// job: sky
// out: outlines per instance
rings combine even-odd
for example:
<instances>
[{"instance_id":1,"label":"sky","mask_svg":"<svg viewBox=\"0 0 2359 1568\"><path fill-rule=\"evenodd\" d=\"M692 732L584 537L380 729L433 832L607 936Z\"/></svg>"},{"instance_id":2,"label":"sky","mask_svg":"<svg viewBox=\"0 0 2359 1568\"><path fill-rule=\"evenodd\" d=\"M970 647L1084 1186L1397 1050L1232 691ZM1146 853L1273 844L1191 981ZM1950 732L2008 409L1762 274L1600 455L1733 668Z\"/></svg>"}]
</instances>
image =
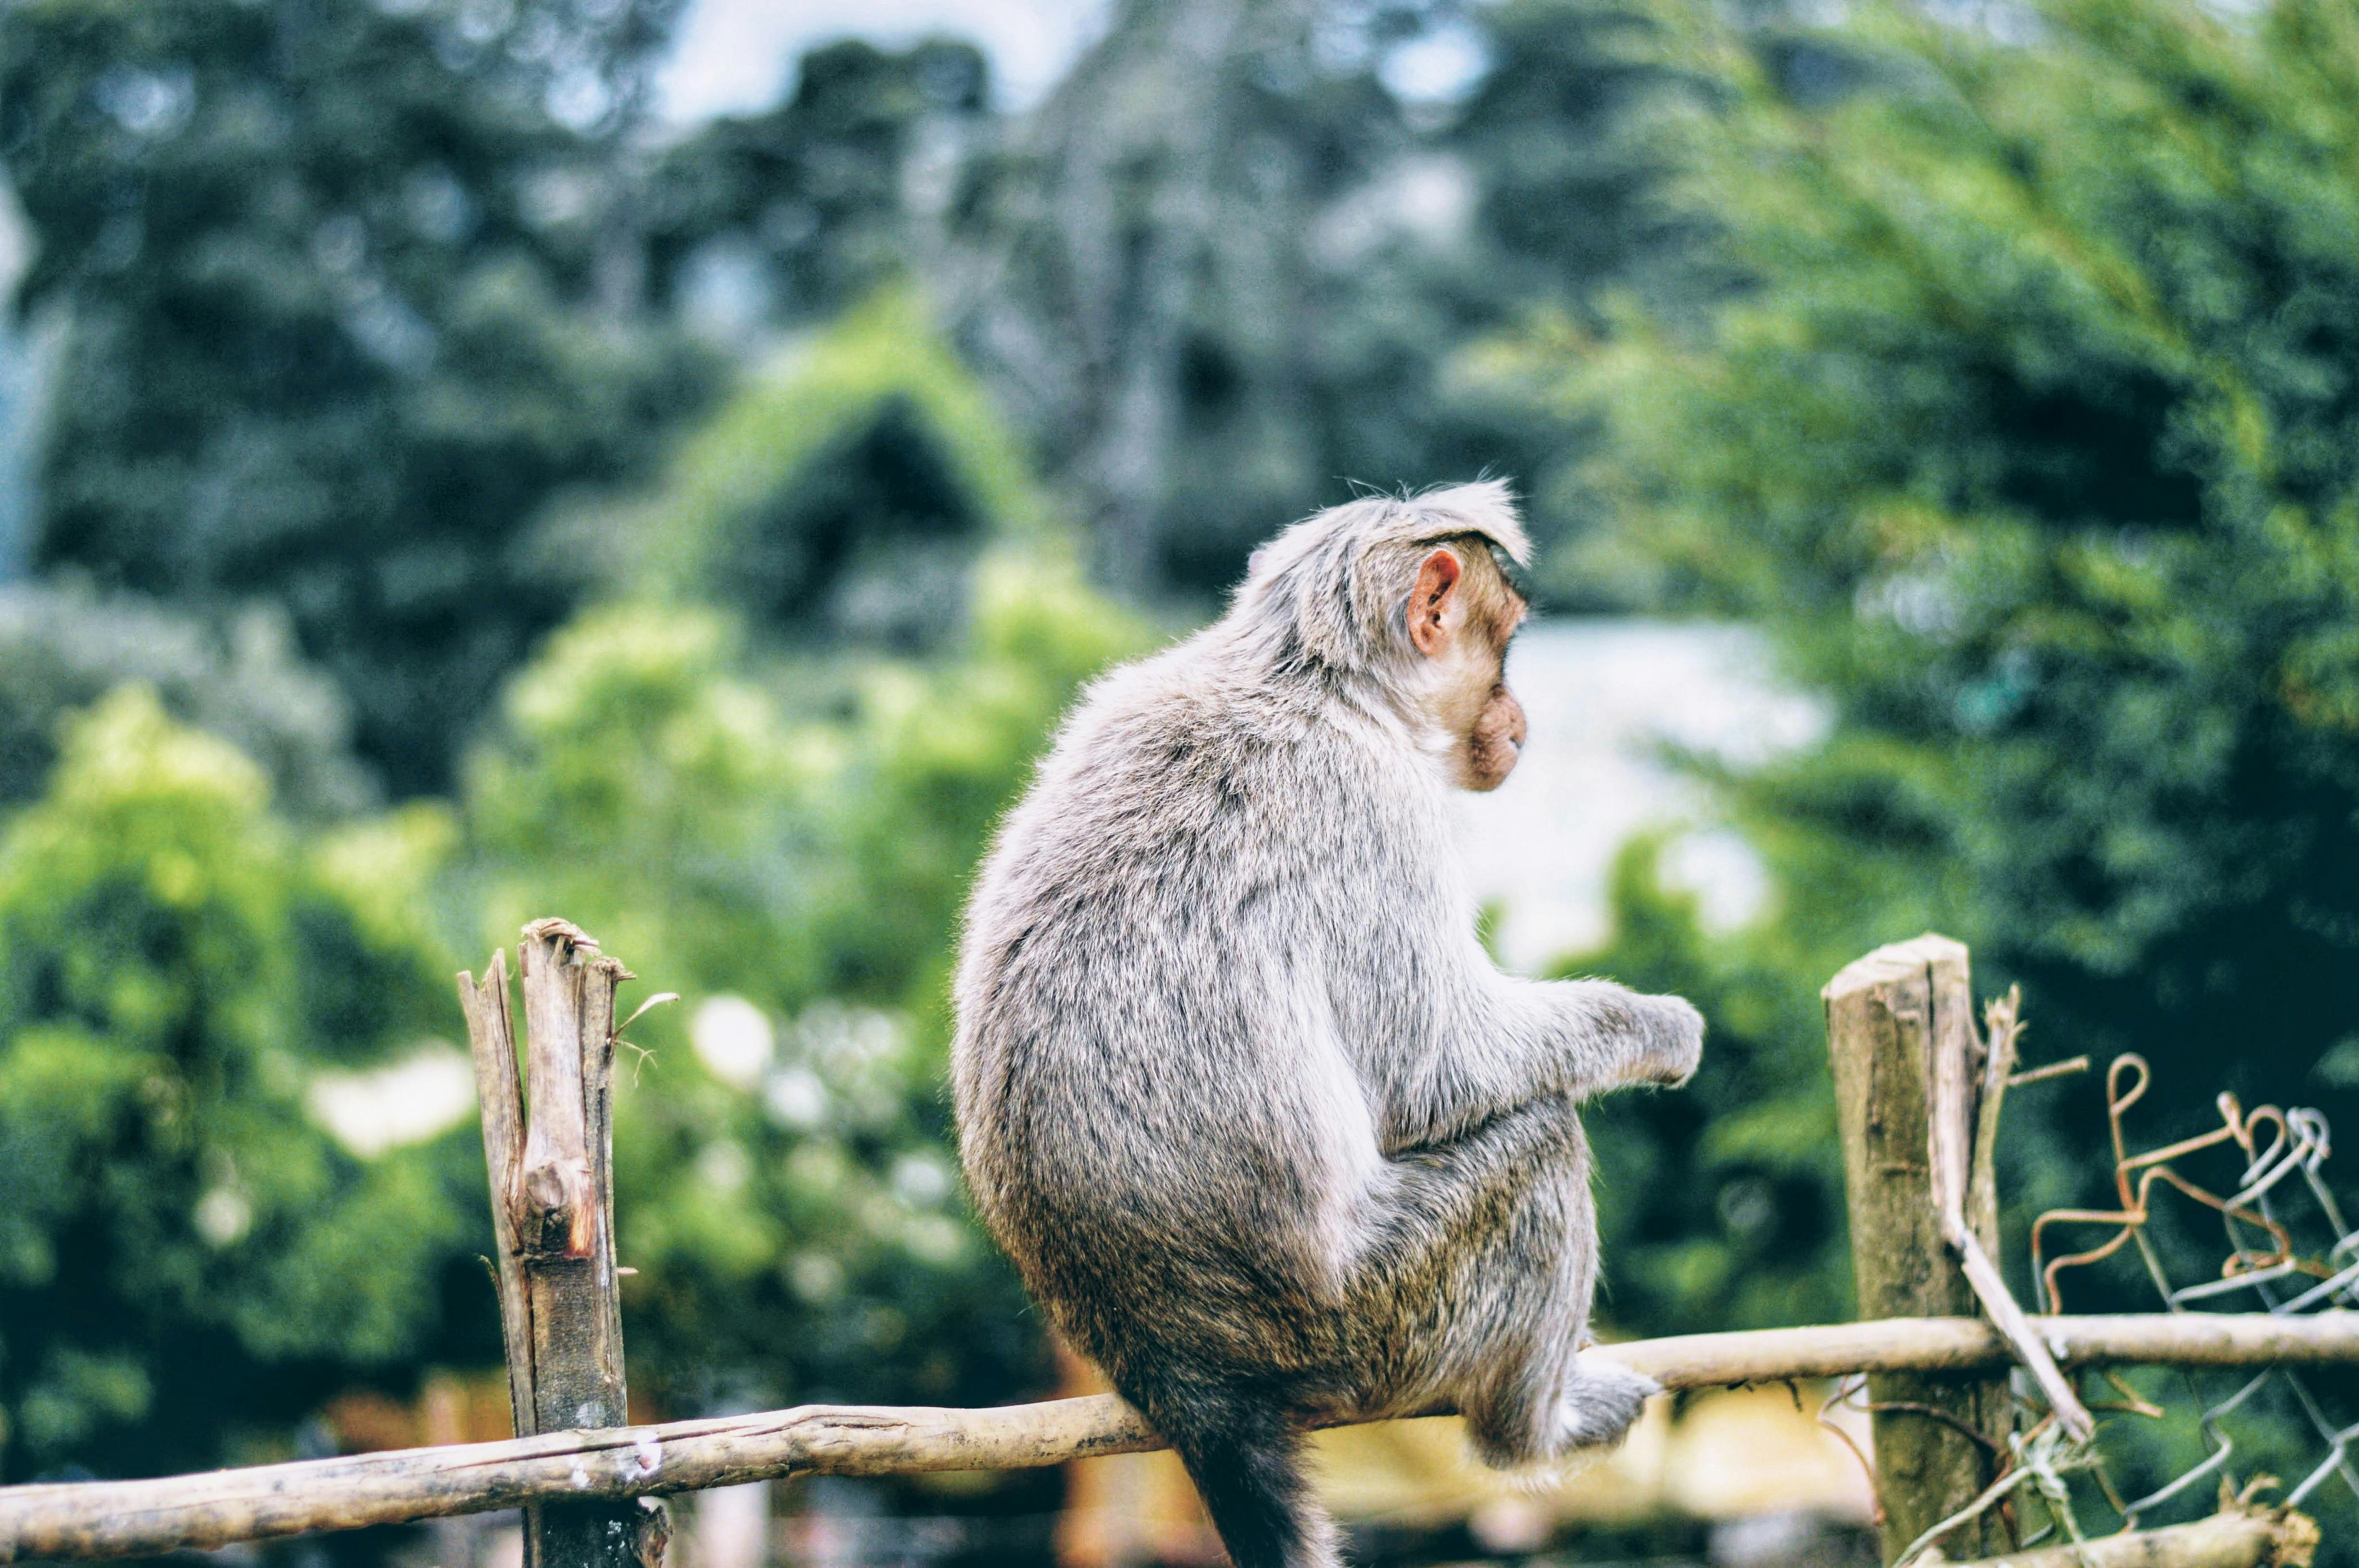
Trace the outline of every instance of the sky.
<instances>
[{"instance_id":1,"label":"sky","mask_svg":"<svg viewBox=\"0 0 2359 1568\"><path fill-rule=\"evenodd\" d=\"M658 78L660 113L670 123L686 127L717 115L758 112L782 98L792 62L811 46L854 36L897 48L938 32L975 40L991 55L1001 108L1021 111L1038 101L1092 41L1103 23L1109 0L688 0L672 55ZM1407 99L1448 99L1472 83L1482 70L1481 49L1470 28L1445 27L1395 50L1383 69L1387 84Z\"/></svg>"},{"instance_id":2,"label":"sky","mask_svg":"<svg viewBox=\"0 0 2359 1568\"><path fill-rule=\"evenodd\" d=\"M1094 36L1105 0L689 0L670 59L658 79L663 116L676 124L693 124L718 114L749 113L767 106L780 97L793 59L813 46L853 35L899 47L932 33L951 33L978 41L992 57L1003 107L1020 109L1038 100Z\"/></svg>"}]
</instances>

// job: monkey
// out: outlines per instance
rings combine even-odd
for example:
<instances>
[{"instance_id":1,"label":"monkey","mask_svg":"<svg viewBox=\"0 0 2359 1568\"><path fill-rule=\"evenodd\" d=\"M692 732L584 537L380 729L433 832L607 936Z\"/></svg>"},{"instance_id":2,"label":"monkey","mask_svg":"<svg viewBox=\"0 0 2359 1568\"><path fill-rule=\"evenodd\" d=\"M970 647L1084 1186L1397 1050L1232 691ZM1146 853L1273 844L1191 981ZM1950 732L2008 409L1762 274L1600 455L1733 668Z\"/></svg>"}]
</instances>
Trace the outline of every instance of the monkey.
<instances>
[{"instance_id":1,"label":"monkey","mask_svg":"<svg viewBox=\"0 0 2359 1568\"><path fill-rule=\"evenodd\" d=\"M1516 765L1527 720L1504 679L1506 644L1527 612L1527 540L1508 488L1496 481L1354 501L1299 521L1257 549L1223 616L1166 651L1098 678L1076 704L984 859L970 894L955 983L951 1082L964 1171L981 1218L1056 1325L1179 1453L1237 1568L1326 1568L1338 1562L1332 1523L1306 1491L1300 1447L1310 1424L1454 1408L1484 1460L1504 1467L1543 1464L1619 1443L1658 1384L1582 1349L1597 1267L1596 1223L1578 1102L1620 1085L1683 1085L1700 1064L1704 1021L1689 1002L1596 979L1538 982L1502 973L1485 954L1451 833L1449 790L1495 790Z\"/></svg>"}]
</instances>

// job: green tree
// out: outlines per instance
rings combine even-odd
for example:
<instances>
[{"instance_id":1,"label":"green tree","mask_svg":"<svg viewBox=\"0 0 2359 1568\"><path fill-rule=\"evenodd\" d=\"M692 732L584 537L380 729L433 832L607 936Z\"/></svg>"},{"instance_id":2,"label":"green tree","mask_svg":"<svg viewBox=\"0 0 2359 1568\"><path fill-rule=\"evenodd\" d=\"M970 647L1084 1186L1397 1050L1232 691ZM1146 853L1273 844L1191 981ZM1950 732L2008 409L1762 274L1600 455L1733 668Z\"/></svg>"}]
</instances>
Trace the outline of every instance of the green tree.
<instances>
[{"instance_id":1,"label":"green tree","mask_svg":"<svg viewBox=\"0 0 2359 1568\"><path fill-rule=\"evenodd\" d=\"M2039 0L1952 27L1908 7L1864 6L1840 27L1737 30L1676 5L1658 8L1671 60L1716 85L1679 129L1693 210L1712 215L1721 260L1745 281L1699 320L1628 310L1570 367L1574 402L1610 433L1587 479L1617 523L1614 549L1680 596L1764 624L1791 676L1828 693L1838 722L1821 747L1727 784L1732 805L1777 870L1797 994L1870 945L1935 926L1972 942L1984 989L2022 981L2036 1055L2146 1054L2158 1087L2136 1116L2148 1147L2216 1122L2212 1096L2321 1105L2347 1124L2359 1060L2359 14L2337 0L2278 0L2234 16L2186 0ZM2095 1094L2082 1084L2015 1100L2008 1192L2023 1212L2104 1195ZM2152 1306L2144 1280L2089 1271L2068 1307Z\"/></svg>"},{"instance_id":2,"label":"green tree","mask_svg":"<svg viewBox=\"0 0 2359 1568\"><path fill-rule=\"evenodd\" d=\"M1465 155L1480 178L1478 217L1498 273L1490 282L1502 296L1524 304L1584 305L1604 287L1649 284L1646 267L1673 259L1690 225L1658 201L1665 169L1661 146L1642 133L1683 80L1648 43L1653 25L1641 8L1614 0L1512 0L1473 12L1491 56L1486 70L1448 132L1447 143Z\"/></svg>"},{"instance_id":3,"label":"green tree","mask_svg":"<svg viewBox=\"0 0 2359 1568\"><path fill-rule=\"evenodd\" d=\"M643 220L653 289L658 301L694 308L699 291L738 290L743 297L707 303L721 328L731 314L792 324L830 318L930 261L945 208L954 200L964 157L997 127L989 109L990 67L981 49L962 41L935 38L896 51L850 38L814 49L797 62L793 90L780 105L756 115L719 118L668 149L647 173Z\"/></svg>"},{"instance_id":4,"label":"green tree","mask_svg":"<svg viewBox=\"0 0 2359 1568\"><path fill-rule=\"evenodd\" d=\"M288 1427L351 1379L400 1376L436 1330L437 1277L474 1235L444 1162L415 1148L358 1159L322 1129L308 1100L321 1068L375 1063L448 1021L441 956L425 936L424 886L446 832L419 815L306 843L270 814L263 774L223 741L174 725L146 689L124 687L73 726L48 794L13 817L0 841L0 1185L10 1196L0 1220L0 1465L13 1481L74 1465L107 1475L166 1473L274 1453Z\"/></svg>"},{"instance_id":5,"label":"green tree","mask_svg":"<svg viewBox=\"0 0 2359 1568\"><path fill-rule=\"evenodd\" d=\"M1144 650L1147 630L1136 617L1086 584L1071 551L1049 537L1010 544L979 563L971 643L963 655L932 669L885 666L871 672L849 730L843 768L824 795L830 856L819 916L830 990L909 1010L929 1049L945 1044L947 987L959 914L972 872L1000 817L1030 776L1031 766L1082 683L1112 663Z\"/></svg>"},{"instance_id":6,"label":"green tree","mask_svg":"<svg viewBox=\"0 0 2359 1568\"><path fill-rule=\"evenodd\" d=\"M1579 521L1546 472L1562 454L1557 413L1478 346L1536 308L1579 313L1607 282L1684 280L1671 260L1687 231L1651 201L1658 171L1633 131L1667 74L1629 45L1645 22L1620 0L1536 0L1473 6L1458 0L1212 0L1187 6L1126 4L1046 102L1020 117L993 114L984 59L969 44L934 38L897 52L850 40L811 51L777 108L704 127L658 159L638 200L655 296L728 341L764 341L759 326L803 328L888 285L910 284L939 304L959 350L1034 442L1051 484L1086 517L1100 577L1128 591L1208 599L1234 580L1252 546L1287 519L1348 494L1352 483L1419 483L1505 468L1533 490L1544 534ZM1469 52L1462 91L1409 99L1390 85L1402 53L1448 35ZM1586 584L1560 578L1559 599L1597 600Z\"/></svg>"},{"instance_id":7,"label":"green tree","mask_svg":"<svg viewBox=\"0 0 2359 1568\"><path fill-rule=\"evenodd\" d=\"M1253 546L1287 520L1348 496L1353 484L1421 484L1505 470L1525 487L1544 540L1587 524L1589 514L1554 476L1568 447L1562 416L1485 341L1535 315L1584 317L1601 287L1638 283L1669 296L1695 287L1685 255L1693 225L1659 207L1660 159L1637 133L1679 74L1639 46L1650 25L1641 9L1612 0L1523 0L1491 6L1451 0L1206 0L1206 4L1114 5L1107 31L1038 109L982 142L947 217L948 243L919 268L949 304L959 343L1040 449L1044 471L1087 515L1101 576L1124 589L1209 598L1236 579ZM1468 52L1467 81L1419 97L1398 87L1397 62L1448 38ZM1596 604L1603 596L1571 573L1553 573L1548 585L1560 602Z\"/></svg>"},{"instance_id":8,"label":"green tree","mask_svg":"<svg viewBox=\"0 0 2359 1568\"><path fill-rule=\"evenodd\" d=\"M559 913L585 925L605 946L669 989L691 993L731 988L773 1009L793 1006L811 995L815 965L808 926L810 847L803 828L827 754L815 739L794 736L777 699L739 674L726 622L711 611L670 603L593 609L557 634L505 693L500 727L467 765L463 799L470 837L466 906L481 913L486 939L506 945L525 920Z\"/></svg>"},{"instance_id":9,"label":"green tree","mask_svg":"<svg viewBox=\"0 0 2359 1568\"><path fill-rule=\"evenodd\" d=\"M367 0L198 0L159 7L106 0L28 0L0 12L0 146L38 244L16 305L65 317L32 551L37 566L81 566L98 580L214 611L252 596L277 599L293 617L301 645L349 694L362 750L404 795L444 784L458 741L506 672L571 606L516 543L536 510L556 492L631 476L653 453L669 415L701 396L701 362L627 318L628 227L609 221L617 153L672 3L377 5Z\"/></svg>"},{"instance_id":10,"label":"green tree","mask_svg":"<svg viewBox=\"0 0 2359 1568\"><path fill-rule=\"evenodd\" d=\"M2359 180L2340 150L2359 144L2359 22L2342 5L2283 0L2242 25L2167 0L2066 0L2042 7L2037 48L1891 16L1769 51L1700 36L1737 100L1693 137L1699 187L1755 285L1691 336L1633 323L1583 367L1582 388L1615 438L1596 475L1621 512L1625 539L1702 600L1764 621L1798 676L1832 693L1841 721L1823 749L1743 783L1739 795L1796 892L1796 914L1836 932L1839 945L1941 923L2024 980L2059 1044L2142 1049L2199 1106L2219 1087L2267 1096L2345 1087L2359 1049L2343 1050L2359 997L2359 459L2347 389L2359 373ZM1831 65L1772 70L1807 46ZM1829 98L1827 73L1864 85ZM2227 1039L2267 1042L2223 1060Z\"/></svg>"},{"instance_id":11,"label":"green tree","mask_svg":"<svg viewBox=\"0 0 2359 1568\"><path fill-rule=\"evenodd\" d=\"M1476 255L1466 231L1476 182L1464 162L1434 145L1381 79L1382 62L1418 7L1364 7L1298 0L1219 0L1182 6L1132 0L1042 105L976 163L971 193L953 212L953 263L947 272L958 339L1041 450L1044 470L1084 509L1102 578L1132 593L1172 588L1206 599L1235 580L1252 546L1291 518L1347 495L1353 481L1387 486L1466 477L1503 456L1499 403L1463 399L1446 371L1468 332Z\"/></svg>"},{"instance_id":12,"label":"green tree","mask_svg":"<svg viewBox=\"0 0 2359 1568\"><path fill-rule=\"evenodd\" d=\"M1470 242L1456 283L1471 303L1449 370L1459 406L1481 419L1484 459L1516 479L1539 546L1535 579L1551 609L1598 611L1660 604L1656 584L1642 573L1597 571L1591 545L1603 519L1582 476L1599 438L1594 418L1559 399L1559 352L1599 330L1614 302L1634 297L1674 318L1711 299L1726 285L1701 239L1701 215L1665 199L1677 170L1658 124L1695 110L1701 82L1664 49L1660 20L1625 0L1513 0L1472 10L1490 63L1440 141L1467 165L1477 192ZM1534 357L1516 346L1536 341L1552 351Z\"/></svg>"},{"instance_id":13,"label":"green tree","mask_svg":"<svg viewBox=\"0 0 2359 1568\"><path fill-rule=\"evenodd\" d=\"M750 372L731 397L681 438L652 485L557 515L546 528L542 552L573 561L593 589L710 602L739 613L760 646L772 653L820 658L858 650L936 654L958 645L973 596L971 578L977 552L995 540L1048 542L1047 506L1016 444L982 389L943 342L914 293L888 287Z\"/></svg>"}]
</instances>

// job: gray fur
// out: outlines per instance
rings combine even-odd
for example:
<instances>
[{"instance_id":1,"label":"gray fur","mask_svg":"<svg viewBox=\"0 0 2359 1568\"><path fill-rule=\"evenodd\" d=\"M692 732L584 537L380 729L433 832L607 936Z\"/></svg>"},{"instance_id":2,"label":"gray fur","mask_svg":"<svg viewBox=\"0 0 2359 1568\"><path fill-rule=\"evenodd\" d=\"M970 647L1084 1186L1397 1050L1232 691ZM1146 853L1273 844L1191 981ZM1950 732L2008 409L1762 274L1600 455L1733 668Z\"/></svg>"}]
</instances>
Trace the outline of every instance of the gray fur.
<instances>
[{"instance_id":1,"label":"gray fur","mask_svg":"<svg viewBox=\"0 0 2359 1568\"><path fill-rule=\"evenodd\" d=\"M1449 735L1431 720L1430 672L1403 630L1418 562L1440 541L1482 536L1522 557L1526 540L1504 485L1477 483L1408 498L1369 498L1310 517L1261 549L1225 617L1185 643L1099 680L1074 711L982 870L970 905L958 981L954 1077L965 1167L982 1216L1059 1325L1168 1436L1189 1463L1240 1568L1311 1568L1335 1561L1325 1520L1303 1495L1294 1452L1305 1420L1456 1405L1486 1459L1519 1465L1621 1439L1653 1384L1575 1351L1586 1329L1597 1250L1579 1101L1621 1085L1684 1083L1700 1060L1702 1020L1689 1003L1597 980L1536 982L1500 974L1476 942L1473 903L1451 847Z\"/></svg>"}]
</instances>

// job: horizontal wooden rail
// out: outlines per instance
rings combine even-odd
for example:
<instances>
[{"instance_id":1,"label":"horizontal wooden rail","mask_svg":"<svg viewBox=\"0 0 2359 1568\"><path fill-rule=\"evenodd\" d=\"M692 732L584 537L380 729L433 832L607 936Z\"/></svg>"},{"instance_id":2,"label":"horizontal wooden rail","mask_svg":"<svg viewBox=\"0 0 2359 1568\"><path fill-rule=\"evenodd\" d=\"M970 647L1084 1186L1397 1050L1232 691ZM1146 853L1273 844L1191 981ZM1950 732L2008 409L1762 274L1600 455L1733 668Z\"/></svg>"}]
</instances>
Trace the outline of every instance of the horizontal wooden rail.
<instances>
[{"instance_id":1,"label":"horizontal wooden rail","mask_svg":"<svg viewBox=\"0 0 2359 1568\"><path fill-rule=\"evenodd\" d=\"M827 1406L228 1470L172 1478L0 1487L0 1562L122 1557L507 1508L536 1500L665 1495L812 1473L859 1475L1027 1467L1163 1446L1145 1421L1114 1395L982 1410ZM1970 1370L2006 1364L2009 1353L1996 1330L1980 1319L1934 1317L1680 1336L1600 1347L1597 1353L1649 1374L1673 1390L1865 1372ZM2196 1314L2035 1318L2032 1325L2062 1364L2126 1363L2212 1366L2359 1361L2359 1311L2293 1317Z\"/></svg>"}]
</instances>

